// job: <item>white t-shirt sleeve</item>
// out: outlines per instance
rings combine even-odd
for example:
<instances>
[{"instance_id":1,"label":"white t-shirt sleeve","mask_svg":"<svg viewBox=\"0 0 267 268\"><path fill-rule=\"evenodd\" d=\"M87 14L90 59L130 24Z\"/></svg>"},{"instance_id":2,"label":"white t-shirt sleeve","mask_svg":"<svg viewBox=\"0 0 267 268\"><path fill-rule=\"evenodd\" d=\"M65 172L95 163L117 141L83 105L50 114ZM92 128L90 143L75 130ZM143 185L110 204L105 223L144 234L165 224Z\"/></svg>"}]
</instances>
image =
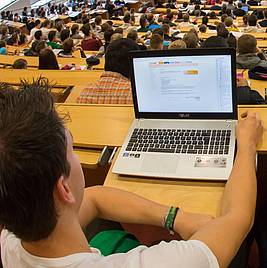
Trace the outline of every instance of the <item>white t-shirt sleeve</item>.
<instances>
[{"instance_id":1,"label":"white t-shirt sleeve","mask_svg":"<svg viewBox=\"0 0 267 268\"><path fill-rule=\"evenodd\" d=\"M195 240L183 241L174 241L168 242L161 242L160 244L150 247L141 246L134 249L130 251L122 256L118 256L119 254L110 255L109 257L105 257L106 261L110 258L111 263L116 265L111 267L136 268L136 267L143 268L167 268L165 267L172 268L219 268L219 266L216 258L212 251L203 242Z\"/></svg>"}]
</instances>

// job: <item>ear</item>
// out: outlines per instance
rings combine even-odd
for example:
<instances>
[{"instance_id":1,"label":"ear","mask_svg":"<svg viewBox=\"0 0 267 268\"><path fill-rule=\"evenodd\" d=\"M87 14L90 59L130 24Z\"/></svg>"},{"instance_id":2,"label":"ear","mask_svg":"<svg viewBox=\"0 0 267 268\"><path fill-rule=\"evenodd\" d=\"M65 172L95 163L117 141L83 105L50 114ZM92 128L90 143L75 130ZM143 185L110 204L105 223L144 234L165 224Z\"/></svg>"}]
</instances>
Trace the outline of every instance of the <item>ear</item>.
<instances>
[{"instance_id":1,"label":"ear","mask_svg":"<svg viewBox=\"0 0 267 268\"><path fill-rule=\"evenodd\" d=\"M56 184L55 190L57 194L59 200L66 203L71 204L75 203L75 198L71 191L71 190L68 183L67 179L62 176L58 179L58 180Z\"/></svg>"}]
</instances>

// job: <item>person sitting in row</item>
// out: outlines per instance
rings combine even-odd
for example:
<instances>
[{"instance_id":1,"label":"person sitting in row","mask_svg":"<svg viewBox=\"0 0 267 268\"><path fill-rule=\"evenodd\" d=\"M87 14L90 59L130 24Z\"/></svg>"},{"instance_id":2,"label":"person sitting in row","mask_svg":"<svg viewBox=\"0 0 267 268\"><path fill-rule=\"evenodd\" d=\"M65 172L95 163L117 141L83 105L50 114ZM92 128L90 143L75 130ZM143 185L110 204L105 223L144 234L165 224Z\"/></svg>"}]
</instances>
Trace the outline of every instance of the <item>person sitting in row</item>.
<instances>
[{"instance_id":1,"label":"person sitting in row","mask_svg":"<svg viewBox=\"0 0 267 268\"><path fill-rule=\"evenodd\" d=\"M62 48L63 50L58 53L58 57L69 58L73 58L74 47L74 43L73 39L69 38L65 40L62 44Z\"/></svg>"},{"instance_id":2,"label":"person sitting in row","mask_svg":"<svg viewBox=\"0 0 267 268\"><path fill-rule=\"evenodd\" d=\"M138 38L138 34L136 30L132 30L127 34L127 38L132 40L136 43L138 44L140 50L147 50L147 48L145 44L144 43L143 41Z\"/></svg>"},{"instance_id":3,"label":"person sitting in row","mask_svg":"<svg viewBox=\"0 0 267 268\"><path fill-rule=\"evenodd\" d=\"M246 33L255 32L263 32L263 30L259 24L257 23L257 19L258 20L256 15L253 14L248 17L248 26L243 29L245 30L242 30Z\"/></svg>"},{"instance_id":4,"label":"person sitting in row","mask_svg":"<svg viewBox=\"0 0 267 268\"><path fill-rule=\"evenodd\" d=\"M238 27L234 24L234 21L232 17L227 17L224 22L224 24L226 28L229 32L239 32L239 31Z\"/></svg>"},{"instance_id":5,"label":"person sitting in row","mask_svg":"<svg viewBox=\"0 0 267 268\"><path fill-rule=\"evenodd\" d=\"M82 39L84 38L80 35L79 30L79 25L77 24L73 24L71 28L71 36L69 36L73 39Z\"/></svg>"},{"instance_id":6,"label":"person sitting in row","mask_svg":"<svg viewBox=\"0 0 267 268\"><path fill-rule=\"evenodd\" d=\"M34 23L34 27L30 32L30 39L33 40L35 33L35 32L40 30L41 26L41 21L38 19L36 19Z\"/></svg>"},{"instance_id":7,"label":"person sitting in row","mask_svg":"<svg viewBox=\"0 0 267 268\"><path fill-rule=\"evenodd\" d=\"M247 12L243 9L241 8L243 7L242 3L239 2L236 9L233 11L233 14L237 17L244 17L242 16L246 15Z\"/></svg>"},{"instance_id":8,"label":"person sitting in row","mask_svg":"<svg viewBox=\"0 0 267 268\"><path fill-rule=\"evenodd\" d=\"M6 42L4 40L0 40L0 55L7 55L8 53L7 54Z\"/></svg>"},{"instance_id":9,"label":"person sitting in row","mask_svg":"<svg viewBox=\"0 0 267 268\"><path fill-rule=\"evenodd\" d=\"M128 104L132 104L132 99L130 77L130 67L128 61L128 55L129 51L135 50L139 50L139 46L133 41L129 39L121 38L111 42L107 49L105 56L105 65L104 70L105 70L98 81L94 83L90 83L88 87L82 91L81 95L78 97L77 102L80 103L102 103L109 104L113 103Z\"/></svg>"},{"instance_id":10,"label":"person sitting in row","mask_svg":"<svg viewBox=\"0 0 267 268\"><path fill-rule=\"evenodd\" d=\"M56 37L56 32L57 31L53 30L49 32L48 36L48 40L47 45L51 47L53 49L61 49L62 47L61 43L60 45L57 38Z\"/></svg>"},{"instance_id":11,"label":"person sitting in row","mask_svg":"<svg viewBox=\"0 0 267 268\"><path fill-rule=\"evenodd\" d=\"M179 39L174 41L169 45L168 49L186 49L186 43L181 39Z\"/></svg>"},{"instance_id":12,"label":"person sitting in row","mask_svg":"<svg viewBox=\"0 0 267 268\"><path fill-rule=\"evenodd\" d=\"M157 34L153 34L150 39L150 44L148 48L150 50L163 50L163 37L161 35Z\"/></svg>"},{"instance_id":13,"label":"person sitting in row","mask_svg":"<svg viewBox=\"0 0 267 268\"><path fill-rule=\"evenodd\" d=\"M12 66L13 69L27 69L28 65L28 62L24 59L19 59L15 60Z\"/></svg>"},{"instance_id":14,"label":"person sitting in row","mask_svg":"<svg viewBox=\"0 0 267 268\"><path fill-rule=\"evenodd\" d=\"M259 25L262 27L267 27L267 9L263 11L264 19L260 21L259 20Z\"/></svg>"},{"instance_id":15,"label":"person sitting in row","mask_svg":"<svg viewBox=\"0 0 267 268\"><path fill-rule=\"evenodd\" d=\"M198 48L199 46L199 39L197 33L193 31L190 31L183 36L183 40L186 44L186 47L189 48Z\"/></svg>"},{"instance_id":16,"label":"person sitting in row","mask_svg":"<svg viewBox=\"0 0 267 268\"><path fill-rule=\"evenodd\" d=\"M251 69L257 66L261 66L265 68L267 68L267 63L265 54L257 47L257 42L256 38L252 35L248 34L245 34L240 37L239 38L237 42L238 43L237 52L237 59L236 57L237 68L244 69Z\"/></svg>"},{"instance_id":17,"label":"person sitting in row","mask_svg":"<svg viewBox=\"0 0 267 268\"><path fill-rule=\"evenodd\" d=\"M9 38L10 37L9 32L9 30L7 26L3 24L1 24L0 27L0 40L5 40Z\"/></svg>"},{"instance_id":18,"label":"person sitting in row","mask_svg":"<svg viewBox=\"0 0 267 268\"><path fill-rule=\"evenodd\" d=\"M48 39L48 35L50 31L51 25L51 21L47 19L43 22L41 29L41 30L43 34L44 40L47 40Z\"/></svg>"},{"instance_id":19,"label":"person sitting in row","mask_svg":"<svg viewBox=\"0 0 267 268\"><path fill-rule=\"evenodd\" d=\"M207 29L207 25L203 24L202 24L200 25L199 26L199 32L202 33L206 33L208 28Z\"/></svg>"},{"instance_id":20,"label":"person sitting in row","mask_svg":"<svg viewBox=\"0 0 267 268\"><path fill-rule=\"evenodd\" d=\"M60 69L58 63L57 58L53 51L49 48L45 48L41 50L39 54L39 65L38 69L41 70L58 70Z\"/></svg>"},{"instance_id":21,"label":"person sitting in row","mask_svg":"<svg viewBox=\"0 0 267 268\"><path fill-rule=\"evenodd\" d=\"M104 34L104 40L105 42L103 46L101 47L100 47L99 51L101 54L105 54L108 46L110 44L112 35L115 33L113 29L109 29L105 31Z\"/></svg>"},{"instance_id":22,"label":"person sitting in row","mask_svg":"<svg viewBox=\"0 0 267 268\"><path fill-rule=\"evenodd\" d=\"M187 13L183 15L183 22L181 22L178 24L178 28L192 28L196 26L190 22L190 18L189 13L188 15Z\"/></svg>"},{"instance_id":23,"label":"person sitting in row","mask_svg":"<svg viewBox=\"0 0 267 268\"><path fill-rule=\"evenodd\" d=\"M216 26L211 24L209 24L209 20L208 16L203 16L202 19L202 24L205 24L208 28L208 29L212 30L216 30Z\"/></svg>"},{"instance_id":24,"label":"person sitting in row","mask_svg":"<svg viewBox=\"0 0 267 268\"><path fill-rule=\"evenodd\" d=\"M92 35L90 29L90 25L88 24L84 24L86 25L83 25L82 29L81 29L84 35L84 38L81 43L81 46L83 50L98 51L102 45L102 44L101 40L97 38Z\"/></svg>"},{"instance_id":25,"label":"person sitting in row","mask_svg":"<svg viewBox=\"0 0 267 268\"><path fill-rule=\"evenodd\" d=\"M139 20L140 28L137 29L138 32L145 32L149 31L148 24L149 26L147 19L145 15L142 15Z\"/></svg>"},{"instance_id":26,"label":"person sitting in row","mask_svg":"<svg viewBox=\"0 0 267 268\"><path fill-rule=\"evenodd\" d=\"M45 38L43 38L43 34L41 30L37 30L39 31L35 31L34 36L33 42L34 41L41 41Z\"/></svg>"},{"instance_id":27,"label":"person sitting in row","mask_svg":"<svg viewBox=\"0 0 267 268\"><path fill-rule=\"evenodd\" d=\"M70 30L68 29L63 29L60 33L60 40L62 44L66 39L70 38Z\"/></svg>"}]
</instances>

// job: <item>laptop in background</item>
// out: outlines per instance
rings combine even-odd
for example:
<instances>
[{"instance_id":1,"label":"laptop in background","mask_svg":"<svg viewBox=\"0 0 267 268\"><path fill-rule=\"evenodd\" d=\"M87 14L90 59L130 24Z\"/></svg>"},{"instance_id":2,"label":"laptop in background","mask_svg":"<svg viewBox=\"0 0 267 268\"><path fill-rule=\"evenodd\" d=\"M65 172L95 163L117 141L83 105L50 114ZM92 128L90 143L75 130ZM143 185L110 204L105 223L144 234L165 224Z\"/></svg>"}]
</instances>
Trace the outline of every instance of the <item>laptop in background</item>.
<instances>
[{"instance_id":1,"label":"laptop in background","mask_svg":"<svg viewBox=\"0 0 267 268\"><path fill-rule=\"evenodd\" d=\"M113 172L124 175L178 179L227 180L232 168L234 156L235 142L235 128L237 117L236 90L236 65L235 60L236 54L234 49L187 49L185 50L170 50L135 52L130 52L131 78L134 107L136 117L129 131L113 168Z\"/></svg>"}]
</instances>

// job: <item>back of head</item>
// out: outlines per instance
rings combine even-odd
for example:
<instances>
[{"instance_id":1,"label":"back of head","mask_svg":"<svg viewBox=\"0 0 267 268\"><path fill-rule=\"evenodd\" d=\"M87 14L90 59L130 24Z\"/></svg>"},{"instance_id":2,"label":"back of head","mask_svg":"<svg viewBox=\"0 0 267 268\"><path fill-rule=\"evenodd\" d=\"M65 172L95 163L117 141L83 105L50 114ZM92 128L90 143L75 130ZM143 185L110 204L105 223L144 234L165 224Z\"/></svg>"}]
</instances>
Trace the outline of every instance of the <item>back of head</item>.
<instances>
[{"instance_id":1,"label":"back of head","mask_svg":"<svg viewBox=\"0 0 267 268\"><path fill-rule=\"evenodd\" d=\"M57 31L53 30L49 32L48 36L48 40L51 42L53 42L56 36L56 32Z\"/></svg>"},{"instance_id":2,"label":"back of head","mask_svg":"<svg viewBox=\"0 0 267 268\"><path fill-rule=\"evenodd\" d=\"M47 18L43 23L43 27L49 27L50 26L50 22Z\"/></svg>"},{"instance_id":3,"label":"back of head","mask_svg":"<svg viewBox=\"0 0 267 268\"><path fill-rule=\"evenodd\" d=\"M79 29L79 25L77 24L73 24L71 28L71 35L76 35L74 34L78 33Z\"/></svg>"},{"instance_id":4,"label":"back of head","mask_svg":"<svg viewBox=\"0 0 267 268\"><path fill-rule=\"evenodd\" d=\"M255 53L256 52L257 42L256 38L252 35L248 34L245 34L238 38L237 45L237 49L239 54Z\"/></svg>"},{"instance_id":5,"label":"back of head","mask_svg":"<svg viewBox=\"0 0 267 268\"><path fill-rule=\"evenodd\" d=\"M56 30L60 33L63 29L63 25L64 26L62 21L58 21L55 25Z\"/></svg>"},{"instance_id":6,"label":"back of head","mask_svg":"<svg viewBox=\"0 0 267 268\"><path fill-rule=\"evenodd\" d=\"M119 27L115 29L114 33L124 34L123 33L123 28Z\"/></svg>"},{"instance_id":7,"label":"back of head","mask_svg":"<svg viewBox=\"0 0 267 268\"><path fill-rule=\"evenodd\" d=\"M202 43L202 47L205 48L215 48L224 47L228 47L228 43L227 43L226 39L220 36L211 36Z\"/></svg>"},{"instance_id":8,"label":"back of head","mask_svg":"<svg viewBox=\"0 0 267 268\"><path fill-rule=\"evenodd\" d=\"M228 16L227 14L223 14L221 17L221 22L224 22L225 20Z\"/></svg>"},{"instance_id":9,"label":"back of head","mask_svg":"<svg viewBox=\"0 0 267 268\"><path fill-rule=\"evenodd\" d=\"M233 24L233 18L231 17L227 17L224 22L226 27L231 27Z\"/></svg>"},{"instance_id":10,"label":"back of head","mask_svg":"<svg viewBox=\"0 0 267 268\"><path fill-rule=\"evenodd\" d=\"M227 38L229 36L229 32L225 27L224 25L221 25L217 27L217 36L222 36L220 37Z\"/></svg>"},{"instance_id":11,"label":"back of head","mask_svg":"<svg viewBox=\"0 0 267 268\"><path fill-rule=\"evenodd\" d=\"M211 12L210 13L210 19L216 19L217 17L215 12L213 11Z\"/></svg>"},{"instance_id":12,"label":"back of head","mask_svg":"<svg viewBox=\"0 0 267 268\"><path fill-rule=\"evenodd\" d=\"M37 30L34 34L34 36L35 40L41 41L40 40L42 39L42 35L43 35L41 30Z\"/></svg>"},{"instance_id":13,"label":"back of head","mask_svg":"<svg viewBox=\"0 0 267 268\"><path fill-rule=\"evenodd\" d=\"M183 21L185 22L189 22L189 17L190 19L189 14L188 15L187 13L183 15Z\"/></svg>"},{"instance_id":14,"label":"back of head","mask_svg":"<svg viewBox=\"0 0 267 268\"><path fill-rule=\"evenodd\" d=\"M65 40L62 44L63 51L68 54L71 54L73 50L74 46L74 42L73 39L69 38Z\"/></svg>"},{"instance_id":15,"label":"back of head","mask_svg":"<svg viewBox=\"0 0 267 268\"><path fill-rule=\"evenodd\" d=\"M256 26L257 24L257 16L253 14L249 16L248 19L248 25L251 26Z\"/></svg>"},{"instance_id":16,"label":"back of head","mask_svg":"<svg viewBox=\"0 0 267 268\"><path fill-rule=\"evenodd\" d=\"M57 60L57 59L53 51L49 48L44 48L46 49L42 49L39 54L39 69L42 70L59 70L59 66Z\"/></svg>"},{"instance_id":17,"label":"back of head","mask_svg":"<svg viewBox=\"0 0 267 268\"><path fill-rule=\"evenodd\" d=\"M61 42L63 42L68 38L70 37L70 30L68 29L63 29L60 34L60 38Z\"/></svg>"},{"instance_id":18,"label":"back of head","mask_svg":"<svg viewBox=\"0 0 267 268\"><path fill-rule=\"evenodd\" d=\"M145 16L141 16L139 21L140 25L141 28L145 28L147 25L147 20Z\"/></svg>"},{"instance_id":19,"label":"back of head","mask_svg":"<svg viewBox=\"0 0 267 268\"><path fill-rule=\"evenodd\" d=\"M207 25L209 21L208 17L207 16L203 16L202 19L202 24L203 24Z\"/></svg>"},{"instance_id":20,"label":"back of head","mask_svg":"<svg viewBox=\"0 0 267 268\"><path fill-rule=\"evenodd\" d=\"M114 33L111 37L110 42L112 42L116 40L122 39L123 37L124 36L120 33Z\"/></svg>"},{"instance_id":21,"label":"back of head","mask_svg":"<svg viewBox=\"0 0 267 268\"><path fill-rule=\"evenodd\" d=\"M4 40L0 40L0 48L5 47L6 47L6 42Z\"/></svg>"},{"instance_id":22,"label":"back of head","mask_svg":"<svg viewBox=\"0 0 267 268\"><path fill-rule=\"evenodd\" d=\"M139 46L133 41L129 39L127 39L121 38L123 39L116 40L110 43L110 44L107 49L105 56L105 71L110 71L119 73L125 77L128 78L130 77L130 69L128 57L129 51L135 50L139 50Z\"/></svg>"},{"instance_id":23,"label":"back of head","mask_svg":"<svg viewBox=\"0 0 267 268\"><path fill-rule=\"evenodd\" d=\"M124 23L130 23L131 17L130 13L126 13L123 18Z\"/></svg>"},{"instance_id":24,"label":"back of head","mask_svg":"<svg viewBox=\"0 0 267 268\"><path fill-rule=\"evenodd\" d=\"M163 47L163 39L160 35L156 34L153 34L150 40L150 48L154 50L161 50Z\"/></svg>"},{"instance_id":25,"label":"back of head","mask_svg":"<svg viewBox=\"0 0 267 268\"><path fill-rule=\"evenodd\" d=\"M161 36L163 38L164 37L164 33L162 29L161 28L157 28L153 30L152 35L156 34Z\"/></svg>"},{"instance_id":26,"label":"back of head","mask_svg":"<svg viewBox=\"0 0 267 268\"><path fill-rule=\"evenodd\" d=\"M137 42L138 38L138 34L136 30L132 30L127 34L127 38L133 40L135 42Z\"/></svg>"},{"instance_id":27,"label":"back of head","mask_svg":"<svg viewBox=\"0 0 267 268\"><path fill-rule=\"evenodd\" d=\"M186 49L186 43L181 39L180 39L173 41L168 47L168 49Z\"/></svg>"},{"instance_id":28,"label":"back of head","mask_svg":"<svg viewBox=\"0 0 267 268\"><path fill-rule=\"evenodd\" d=\"M207 29L207 26L205 24L201 24L199 27L199 31L203 33L206 33Z\"/></svg>"},{"instance_id":29,"label":"back of head","mask_svg":"<svg viewBox=\"0 0 267 268\"><path fill-rule=\"evenodd\" d=\"M0 34L2 35L6 35L8 32L8 27L6 25L2 24L1 26L0 24Z\"/></svg>"},{"instance_id":30,"label":"back of head","mask_svg":"<svg viewBox=\"0 0 267 268\"><path fill-rule=\"evenodd\" d=\"M148 13L146 16L149 23L152 23L150 22L154 20L154 16L153 13Z\"/></svg>"},{"instance_id":31,"label":"back of head","mask_svg":"<svg viewBox=\"0 0 267 268\"><path fill-rule=\"evenodd\" d=\"M242 7L242 3L239 2L237 6L240 10Z\"/></svg>"},{"instance_id":32,"label":"back of head","mask_svg":"<svg viewBox=\"0 0 267 268\"><path fill-rule=\"evenodd\" d=\"M39 53L42 49L47 48L47 45L45 41L38 41L38 43L36 45L36 51L39 55Z\"/></svg>"},{"instance_id":33,"label":"back of head","mask_svg":"<svg viewBox=\"0 0 267 268\"><path fill-rule=\"evenodd\" d=\"M114 34L114 30L113 29L109 29L105 31L104 34L104 39L106 43L109 43L113 34Z\"/></svg>"},{"instance_id":34,"label":"back of head","mask_svg":"<svg viewBox=\"0 0 267 268\"><path fill-rule=\"evenodd\" d=\"M170 28L169 24L163 24L161 28L164 34L169 34L170 30Z\"/></svg>"},{"instance_id":35,"label":"back of head","mask_svg":"<svg viewBox=\"0 0 267 268\"><path fill-rule=\"evenodd\" d=\"M41 25L41 21L38 19L36 19L34 23L35 27L37 27Z\"/></svg>"},{"instance_id":36,"label":"back of head","mask_svg":"<svg viewBox=\"0 0 267 268\"><path fill-rule=\"evenodd\" d=\"M14 61L13 66L12 64L13 69L27 69L27 65L28 65L27 61L24 59L18 59Z\"/></svg>"},{"instance_id":37,"label":"back of head","mask_svg":"<svg viewBox=\"0 0 267 268\"><path fill-rule=\"evenodd\" d=\"M20 85L19 90L15 90L4 84L1 84L0 113L0 195L0 224L4 226L8 230L24 241L31 242L47 238L53 231L57 223L57 213L55 203L53 196L55 186L60 177L68 178L70 171L70 166L67 160L67 142L64 126L55 109L49 87L44 79L40 79L31 85L26 82ZM19 134L14 129L19 129Z\"/></svg>"},{"instance_id":38,"label":"back of head","mask_svg":"<svg viewBox=\"0 0 267 268\"><path fill-rule=\"evenodd\" d=\"M100 25L102 22L102 18L99 14L97 17L96 15L95 21L96 25Z\"/></svg>"},{"instance_id":39,"label":"back of head","mask_svg":"<svg viewBox=\"0 0 267 268\"><path fill-rule=\"evenodd\" d=\"M188 33L184 35L183 40L186 44L187 48L197 48L198 46L198 40L197 36L194 33L190 32L192 33Z\"/></svg>"},{"instance_id":40,"label":"back of head","mask_svg":"<svg viewBox=\"0 0 267 268\"><path fill-rule=\"evenodd\" d=\"M90 34L91 28L89 23L85 24L84 24L81 29L81 30L85 36L86 37L90 36Z\"/></svg>"}]
</instances>

